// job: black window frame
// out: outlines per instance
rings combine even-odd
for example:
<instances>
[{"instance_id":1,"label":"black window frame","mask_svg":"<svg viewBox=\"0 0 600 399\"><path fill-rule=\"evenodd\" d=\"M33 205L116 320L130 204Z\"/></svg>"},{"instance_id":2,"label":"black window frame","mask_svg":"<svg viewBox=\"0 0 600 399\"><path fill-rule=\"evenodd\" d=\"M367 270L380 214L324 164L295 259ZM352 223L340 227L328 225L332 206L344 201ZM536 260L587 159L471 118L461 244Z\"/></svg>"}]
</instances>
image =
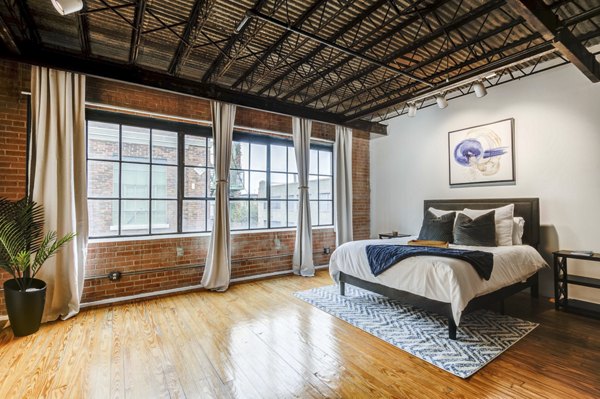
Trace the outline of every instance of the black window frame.
<instances>
[{"instance_id":1,"label":"black window frame","mask_svg":"<svg viewBox=\"0 0 600 399\"><path fill-rule=\"evenodd\" d=\"M215 200L214 195L210 196L209 170L214 170L214 166L209 164L210 154L206 154L206 166L199 166L207 169L206 197L185 196L185 170L194 165L187 165L185 158L185 136L204 137L207 141L212 138L212 127L181 122L95 109L86 109L86 169L88 161L97 160L89 157L88 141L87 137L88 125L90 121L115 124L119 125L119 159L110 161L119 164L119 187L118 198L91 197L87 199L118 200L118 235L89 236L90 239L105 239L128 238L206 233L210 232L212 227L208 225L209 219L209 204ZM149 197L149 221L147 234L122 234L121 203L124 199L121 192L122 180L122 163L132 163L122 160L122 126L128 126L168 131L177 133L177 165L168 164L177 167L177 199L168 199L177 203L177 231L152 233L152 204L151 193L152 176L150 176ZM243 132L233 130L233 141L248 143L250 149L252 144L266 145L266 171L252 169L251 158L248 162L248 169L229 168L231 170L238 170L249 173L253 171L263 172L267 175L266 190L266 198L252 198L250 194L246 197L229 197L229 202L244 201L248 202L248 228L230 230L238 232L264 230L290 229L296 227L289 224L289 213L287 205L291 201L286 192L286 199L276 199L276 201L286 201L286 225L273 227L271 205L272 201L271 192L271 145L278 145L294 149L293 140L274 136ZM183 231L183 204L185 200L194 200L205 201L206 206L205 219L205 230L191 231ZM321 200L318 194L316 199L310 199L311 202L318 202L317 215L320 215L319 208L321 202L331 202L332 216L331 224L320 224L312 221L312 227L333 227L334 191L333 160L333 144L311 142L310 150L325 151L331 153L331 175L325 175L331 177L331 199ZM251 228L250 207L250 201L266 201L268 216L267 227L261 227ZM148 164L152 166L152 139L150 139L150 156ZM286 177L295 172L289 172L286 154ZM311 163L316 161L318 170L318 160L311 159Z\"/></svg>"}]
</instances>

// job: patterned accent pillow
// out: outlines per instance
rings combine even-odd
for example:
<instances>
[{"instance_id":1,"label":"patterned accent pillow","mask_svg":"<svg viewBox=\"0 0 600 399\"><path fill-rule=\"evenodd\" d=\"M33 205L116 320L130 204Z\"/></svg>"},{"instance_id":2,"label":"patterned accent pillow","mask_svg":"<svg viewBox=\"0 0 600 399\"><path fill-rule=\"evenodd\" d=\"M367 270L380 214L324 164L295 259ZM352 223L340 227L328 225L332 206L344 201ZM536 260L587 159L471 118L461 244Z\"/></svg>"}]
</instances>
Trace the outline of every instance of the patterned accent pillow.
<instances>
[{"instance_id":1,"label":"patterned accent pillow","mask_svg":"<svg viewBox=\"0 0 600 399\"><path fill-rule=\"evenodd\" d=\"M491 212L484 214L473 219L463 213L459 213L456 218L456 223L453 230L454 240L454 244L460 245L477 246L496 246L495 212L493 209Z\"/></svg>"},{"instance_id":2,"label":"patterned accent pillow","mask_svg":"<svg viewBox=\"0 0 600 399\"><path fill-rule=\"evenodd\" d=\"M442 241L452 243L453 241L453 229L456 212L451 212L438 217L428 210L425 215L418 239L421 240L427 240Z\"/></svg>"}]
</instances>

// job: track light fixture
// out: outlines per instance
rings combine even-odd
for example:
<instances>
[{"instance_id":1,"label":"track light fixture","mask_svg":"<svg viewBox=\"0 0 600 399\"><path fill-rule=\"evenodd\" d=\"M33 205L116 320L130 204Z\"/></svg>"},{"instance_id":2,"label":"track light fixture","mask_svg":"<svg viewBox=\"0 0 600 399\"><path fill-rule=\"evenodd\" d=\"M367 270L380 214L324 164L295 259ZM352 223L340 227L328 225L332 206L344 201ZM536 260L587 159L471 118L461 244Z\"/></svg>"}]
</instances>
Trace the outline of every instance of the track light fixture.
<instances>
[{"instance_id":1,"label":"track light fixture","mask_svg":"<svg viewBox=\"0 0 600 399\"><path fill-rule=\"evenodd\" d=\"M448 102L445 96L445 93L440 93L436 95L436 101L439 108L443 109L447 107L448 106Z\"/></svg>"},{"instance_id":2,"label":"track light fixture","mask_svg":"<svg viewBox=\"0 0 600 399\"><path fill-rule=\"evenodd\" d=\"M417 109L416 104L414 103L408 103L408 115L409 117L413 117L416 115Z\"/></svg>"},{"instance_id":3,"label":"track light fixture","mask_svg":"<svg viewBox=\"0 0 600 399\"><path fill-rule=\"evenodd\" d=\"M51 0L54 7L61 15L67 15L81 10L83 6L83 0Z\"/></svg>"},{"instance_id":4,"label":"track light fixture","mask_svg":"<svg viewBox=\"0 0 600 399\"><path fill-rule=\"evenodd\" d=\"M482 81L477 81L473 83L473 89L476 96L476 97L480 98L485 96L487 95L487 91Z\"/></svg>"}]
</instances>

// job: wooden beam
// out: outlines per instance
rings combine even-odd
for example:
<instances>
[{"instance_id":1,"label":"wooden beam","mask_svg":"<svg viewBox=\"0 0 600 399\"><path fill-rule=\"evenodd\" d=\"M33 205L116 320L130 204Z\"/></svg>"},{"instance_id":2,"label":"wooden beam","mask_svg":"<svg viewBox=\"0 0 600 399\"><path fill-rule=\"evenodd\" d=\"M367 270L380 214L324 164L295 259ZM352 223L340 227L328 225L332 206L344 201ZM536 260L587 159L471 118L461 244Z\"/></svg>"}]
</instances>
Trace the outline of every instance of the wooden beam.
<instances>
[{"instance_id":1,"label":"wooden beam","mask_svg":"<svg viewBox=\"0 0 600 399\"><path fill-rule=\"evenodd\" d=\"M507 0L507 2L517 14L522 15L532 30L540 33L544 39L552 42L555 48L561 52L563 56L580 70L589 79L595 83L600 81L600 65L593 54L590 53L586 48L568 29L542 0Z\"/></svg>"},{"instance_id":2,"label":"wooden beam","mask_svg":"<svg viewBox=\"0 0 600 399\"><path fill-rule=\"evenodd\" d=\"M136 6L134 16L134 26L132 32L130 45L129 64L135 64L139 55L139 51L142 35L145 14L146 6L147 5L146 0L138 0Z\"/></svg>"},{"instance_id":3,"label":"wooden beam","mask_svg":"<svg viewBox=\"0 0 600 399\"><path fill-rule=\"evenodd\" d=\"M240 92L213 84L208 84L176 77L130 65L126 65L98 58L87 58L79 55L31 45L23 44L20 55L0 48L0 58L7 58L31 64L49 67L131 83L197 97L227 102L245 107L305 118L326 123L337 124L378 134L387 134L387 125L361 120L345 124L343 115L336 114L260 96Z\"/></svg>"}]
</instances>

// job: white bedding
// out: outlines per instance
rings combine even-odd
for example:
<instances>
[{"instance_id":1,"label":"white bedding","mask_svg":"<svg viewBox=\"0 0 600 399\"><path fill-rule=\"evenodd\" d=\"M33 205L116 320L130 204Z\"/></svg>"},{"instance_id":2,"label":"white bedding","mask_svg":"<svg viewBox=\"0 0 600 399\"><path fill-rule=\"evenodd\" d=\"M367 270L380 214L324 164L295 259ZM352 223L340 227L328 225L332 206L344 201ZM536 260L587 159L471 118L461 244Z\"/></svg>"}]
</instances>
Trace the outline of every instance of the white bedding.
<instances>
[{"instance_id":1,"label":"white bedding","mask_svg":"<svg viewBox=\"0 0 600 399\"><path fill-rule=\"evenodd\" d=\"M364 280L380 284L435 300L451 304L454 319L458 326L463 311L470 300L509 285L525 280L547 264L533 247L525 245L490 247L474 247L450 245L451 248L479 250L494 253L493 271L489 280L482 279L471 265L464 261L457 259L428 256L411 257L400 262L378 276L373 276L370 270L366 254L366 245L375 245L404 244L417 237L403 237L385 240L367 240L345 243L335 250L331 256L329 269L334 282L339 283L339 271Z\"/></svg>"}]
</instances>

